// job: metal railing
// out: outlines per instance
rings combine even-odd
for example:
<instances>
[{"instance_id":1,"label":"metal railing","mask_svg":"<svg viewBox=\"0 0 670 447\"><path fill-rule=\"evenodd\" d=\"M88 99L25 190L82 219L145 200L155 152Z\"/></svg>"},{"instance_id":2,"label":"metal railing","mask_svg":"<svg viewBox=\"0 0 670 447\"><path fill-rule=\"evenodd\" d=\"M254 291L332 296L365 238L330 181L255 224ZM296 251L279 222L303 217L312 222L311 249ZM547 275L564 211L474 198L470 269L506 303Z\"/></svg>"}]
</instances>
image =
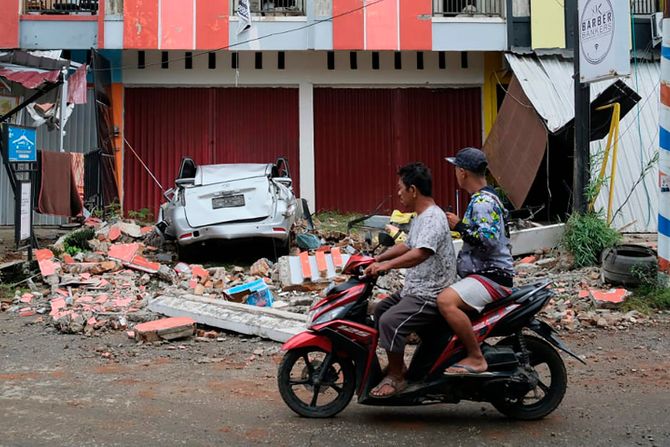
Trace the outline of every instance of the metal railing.
<instances>
[{"instance_id":1,"label":"metal railing","mask_svg":"<svg viewBox=\"0 0 670 447\"><path fill-rule=\"evenodd\" d=\"M250 0L250 9L253 16L302 16L306 15L305 10L305 0ZM234 0L231 4L232 8L231 15L236 15L237 7L240 0Z\"/></svg>"},{"instance_id":2,"label":"metal railing","mask_svg":"<svg viewBox=\"0 0 670 447\"><path fill-rule=\"evenodd\" d=\"M490 16L505 17L505 0L433 0L433 15L440 17L458 17Z\"/></svg>"},{"instance_id":3,"label":"metal railing","mask_svg":"<svg viewBox=\"0 0 670 447\"><path fill-rule=\"evenodd\" d=\"M631 13L637 15L648 15L653 14L657 12L662 12L661 1L659 0L631 0Z\"/></svg>"},{"instance_id":4,"label":"metal railing","mask_svg":"<svg viewBox=\"0 0 670 447\"><path fill-rule=\"evenodd\" d=\"M96 15L98 11L98 0L23 0L23 14L52 14L56 15L79 14L85 14Z\"/></svg>"}]
</instances>

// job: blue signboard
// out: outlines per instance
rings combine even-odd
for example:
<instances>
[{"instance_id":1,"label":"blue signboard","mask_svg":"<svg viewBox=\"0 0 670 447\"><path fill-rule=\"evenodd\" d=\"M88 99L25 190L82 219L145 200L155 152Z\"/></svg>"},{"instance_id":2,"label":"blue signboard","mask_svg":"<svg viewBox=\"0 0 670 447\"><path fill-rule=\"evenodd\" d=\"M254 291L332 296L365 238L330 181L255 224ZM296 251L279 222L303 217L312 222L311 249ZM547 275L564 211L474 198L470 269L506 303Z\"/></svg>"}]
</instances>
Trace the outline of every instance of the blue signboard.
<instances>
[{"instance_id":1,"label":"blue signboard","mask_svg":"<svg viewBox=\"0 0 670 447\"><path fill-rule=\"evenodd\" d=\"M33 128L29 128L12 125L7 125L7 153L9 162L36 162L37 157L36 144L36 130Z\"/></svg>"}]
</instances>

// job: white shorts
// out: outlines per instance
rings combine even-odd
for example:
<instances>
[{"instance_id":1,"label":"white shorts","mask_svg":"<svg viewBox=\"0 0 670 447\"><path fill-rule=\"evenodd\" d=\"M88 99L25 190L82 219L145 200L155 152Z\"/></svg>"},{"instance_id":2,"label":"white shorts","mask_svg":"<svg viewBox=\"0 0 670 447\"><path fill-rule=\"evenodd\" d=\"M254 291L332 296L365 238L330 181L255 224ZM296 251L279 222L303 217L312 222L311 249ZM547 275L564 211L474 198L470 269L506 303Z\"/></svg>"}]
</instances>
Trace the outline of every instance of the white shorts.
<instances>
[{"instance_id":1,"label":"white shorts","mask_svg":"<svg viewBox=\"0 0 670 447\"><path fill-rule=\"evenodd\" d=\"M459 296L464 302L478 312L481 312L486 305L491 303L495 300L507 295L508 289L501 286L493 281L478 275L471 275L455 283L450 286ZM489 284L489 289L484 285L484 281Z\"/></svg>"}]
</instances>

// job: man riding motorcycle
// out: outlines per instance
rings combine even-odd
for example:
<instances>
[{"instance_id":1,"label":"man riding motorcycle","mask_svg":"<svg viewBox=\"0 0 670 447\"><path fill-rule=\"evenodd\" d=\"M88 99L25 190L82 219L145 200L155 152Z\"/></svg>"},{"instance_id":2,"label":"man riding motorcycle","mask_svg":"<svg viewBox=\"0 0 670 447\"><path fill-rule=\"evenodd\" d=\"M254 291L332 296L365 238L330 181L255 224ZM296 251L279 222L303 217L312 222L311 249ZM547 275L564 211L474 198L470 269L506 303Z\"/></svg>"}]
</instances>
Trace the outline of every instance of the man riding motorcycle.
<instances>
[{"instance_id":1,"label":"man riding motorcycle","mask_svg":"<svg viewBox=\"0 0 670 447\"><path fill-rule=\"evenodd\" d=\"M439 317L436 301L437 295L455 280L455 254L447 220L444 213L435 203L432 197L432 177L429 169L421 163L415 163L402 167L398 172L398 195L402 204L417 214L410 229L407 242L398 244L375 258L375 262L365 270L365 275L376 275L389 269L407 268L404 287L401 292L390 297L380 303L375 311L375 317L380 335L379 345L387 351L388 365L385 378L370 393L375 397L389 397L403 390L407 386L403 376L405 339L412 331Z\"/></svg>"}]
</instances>

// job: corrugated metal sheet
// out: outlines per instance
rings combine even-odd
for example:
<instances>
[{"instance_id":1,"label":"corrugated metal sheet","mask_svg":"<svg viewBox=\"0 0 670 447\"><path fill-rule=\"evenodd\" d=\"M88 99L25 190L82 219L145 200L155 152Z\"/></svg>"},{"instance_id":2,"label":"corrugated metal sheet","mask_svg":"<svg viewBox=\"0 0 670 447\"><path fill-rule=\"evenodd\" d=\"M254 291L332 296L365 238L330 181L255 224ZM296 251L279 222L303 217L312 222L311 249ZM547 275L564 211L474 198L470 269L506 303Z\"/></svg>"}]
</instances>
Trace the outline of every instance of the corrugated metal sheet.
<instances>
[{"instance_id":1,"label":"corrugated metal sheet","mask_svg":"<svg viewBox=\"0 0 670 447\"><path fill-rule=\"evenodd\" d=\"M288 157L297 189L298 169L298 91L293 88L127 88L125 94L125 136L137 153L166 189L173 186L182 156L189 156L199 164L242 162L271 162L283 154ZM156 211L161 201L161 192L132 152L126 147L124 158L124 168L125 210L148 208Z\"/></svg>"},{"instance_id":2,"label":"corrugated metal sheet","mask_svg":"<svg viewBox=\"0 0 670 447\"><path fill-rule=\"evenodd\" d=\"M282 156L288 159L292 177L294 181L294 189L299 195L299 101L297 88L222 88L216 89L214 163L263 163L274 162L278 157Z\"/></svg>"},{"instance_id":3,"label":"corrugated metal sheet","mask_svg":"<svg viewBox=\"0 0 670 447\"><path fill-rule=\"evenodd\" d=\"M623 205L630 193L630 198L612 223L618 228L624 227L627 232L655 232L657 228L658 197L656 192L658 173L657 166L647 172L642 181L638 182L644 169L657 152L659 113L659 97L660 63L640 62L632 66L632 76L623 80L641 96L641 102L620 122L620 129L617 171L615 182L614 211ZM574 116L573 67L572 61L563 60L557 56L540 58L506 55L526 94L552 131L560 128ZM592 100L614 81L609 80L591 84ZM608 190L604 187L596 203L597 208L607 208ZM606 143L604 139L590 144L593 155L604 149Z\"/></svg>"},{"instance_id":4,"label":"corrugated metal sheet","mask_svg":"<svg viewBox=\"0 0 670 447\"><path fill-rule=\"evenodd\" d=\"M95 107L93 91L89 89L87 103L76 106L65 127L66 134L64 140L64 148L70 152L86 153L97 146L97 133L95 119ZM4 167L0 167L0 225L14 225L14 197ZM48 150L58 150L60 138L57 130L49 131L45 124L37 129L37 142L38 148ZM57 225L67 221L63 217L34 214L34 225ZM23 125L31 125L32 121L27 113L24 113Z\"/></svg>"},{"instance_id":5,"label":"corrugated metal sheet","mask_svg":"<svg viewBox=\"0 0 670 447\"><path fill-rule=\"evenodd\" d=\"M383 200L388 198L383 209L387 211L400 206L397 197L397 168L409 162L421 161L432 169L434 180L434 196L440 206L455 205L456 184L453 169L443 158L466 146L481 147L481 92L479 88L457 89L352 89L318 88L314 90L316 179L317 208L347 211L370 212ZM463 195L460 205L465 206L466 199Z\"/></svg>"}]
</instances>

